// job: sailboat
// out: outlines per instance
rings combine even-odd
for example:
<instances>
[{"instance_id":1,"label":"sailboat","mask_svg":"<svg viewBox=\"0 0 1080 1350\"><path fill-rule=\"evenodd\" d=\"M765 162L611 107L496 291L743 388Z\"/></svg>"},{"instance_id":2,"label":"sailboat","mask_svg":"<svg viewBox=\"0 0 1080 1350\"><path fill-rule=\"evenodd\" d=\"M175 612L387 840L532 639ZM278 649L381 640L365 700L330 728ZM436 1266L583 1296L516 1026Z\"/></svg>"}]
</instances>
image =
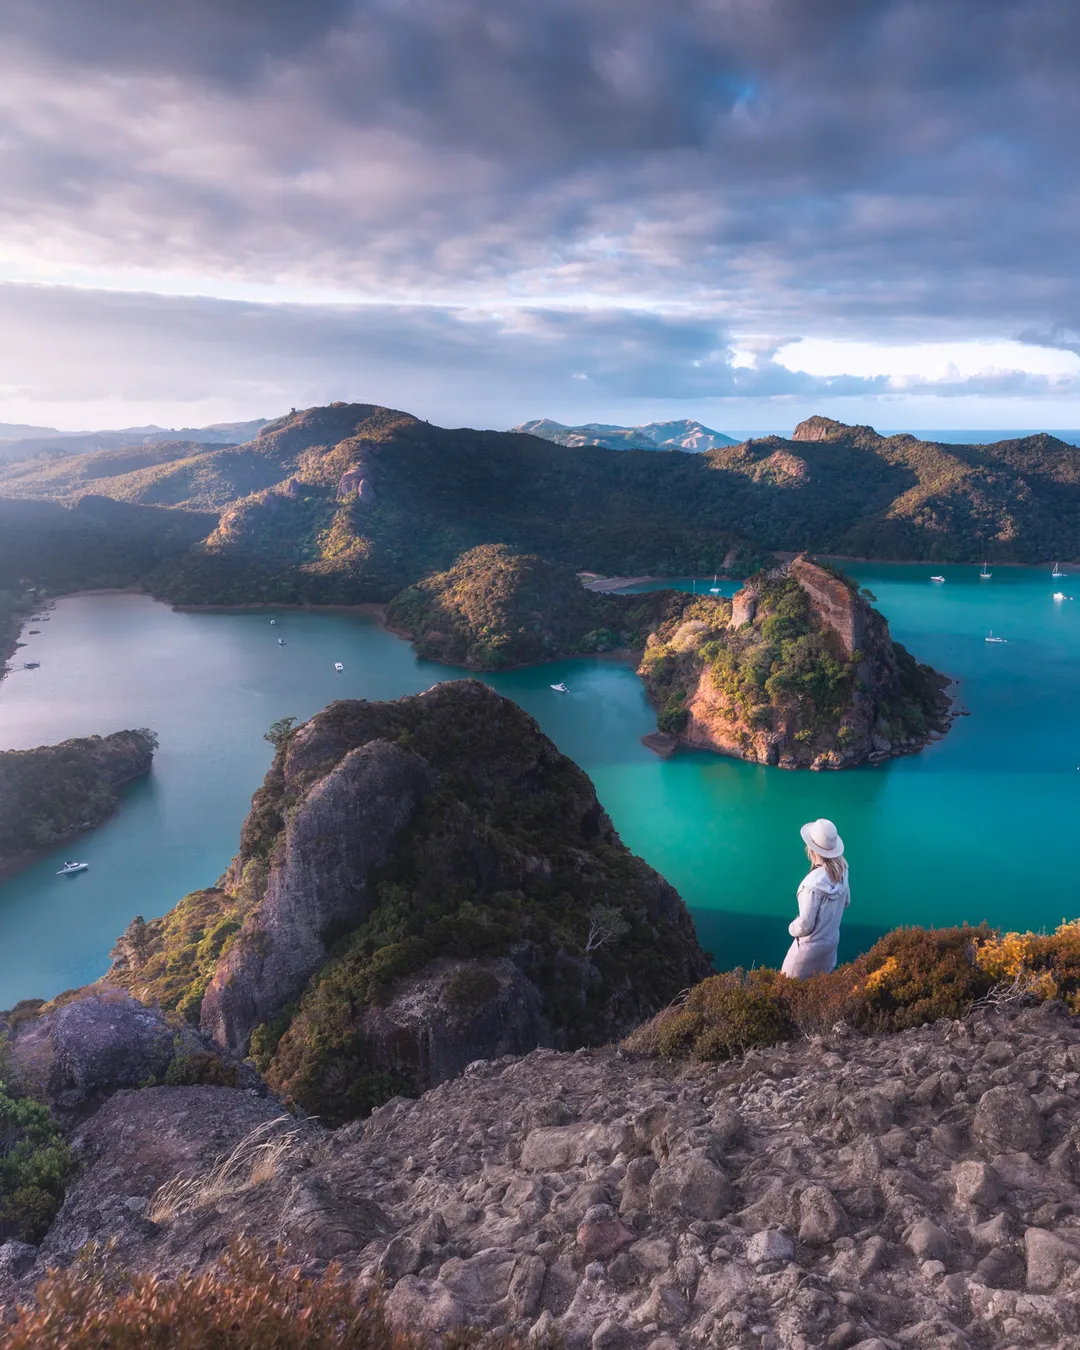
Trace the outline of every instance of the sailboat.
<instances>
[{"instance_id":1,"label":"sailboat","mask_svg":"<svg viewBox=\"0 0 1080 1350\"><path fill-rule=\"evenodd\" d=\"M1059 563L1055 561L1053 570L1051 574L1053 578L1058 578L1062 577L1066 574L1060 570Z\"/></svg>"},{"instance_id":2,"label":"sailboat","mask_svg":"<svg viewBox=\"0 0 1080 1350\"><path fill-rule=\"evenodd\" d=\"M998 636L994 636L992 628L989 634L985 639L985 642L993 644L999 644L1006 643L1008 640Z\"/></svg>"},{"instance_id":3,"label":"sailboat","mask_svg":"<svg viewBox=\"0 0 1080 1350\"><path fill-rule=\"evenodd\" d=\"M982 569L979 575L980 580L986 580L992 578L992 573L987 570L987 564L985 560Z\"/></svg>"},{"instance_id":4,"label":"sailboat","mask_svg":"<svg viewBox=\"0 0 1080 1350\"><path fill-rule=\"evenodd\" d=\"M718 574L714 574L713 585L710 589L710 593L714 594L718 594L720 590L719 586L716 584L718 579Z\"/></svg>"}]
</instances>

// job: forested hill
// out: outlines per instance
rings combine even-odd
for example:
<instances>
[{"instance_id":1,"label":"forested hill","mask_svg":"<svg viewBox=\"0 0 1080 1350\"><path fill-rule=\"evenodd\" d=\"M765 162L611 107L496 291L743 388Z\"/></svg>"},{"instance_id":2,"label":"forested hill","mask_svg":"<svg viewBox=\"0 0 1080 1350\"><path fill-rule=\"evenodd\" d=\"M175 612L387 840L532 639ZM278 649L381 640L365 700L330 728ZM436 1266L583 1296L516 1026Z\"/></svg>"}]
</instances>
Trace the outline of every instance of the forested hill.
<instances>
[{"instance_id":1,"label":"forested hill","mask_svg":"<svg viewBox=\"0 0 1080 1350\"><path fill-rule=\"evenodd\" d=\"M438 428L404 413L365 404L332 404L271 421L246 445L204 448L187 441L0 468L0 495L77 501L89 494L147 509L172 507L173 537L205 537L190 550L154 563L153 589L178 602L306 601L321 603L387 599L409 583L452 566L463 551L498 543L572 567L628 574L746 572L769 550L809 551L893 559L1027 561L1080 559L1080 451L1046 434L984 446L942 445L811 417L789 440L769 437L689 455L562 446L524 434ZM123 525L118 518L110 535L115 548Z\"/></svg>"}]
</instances>

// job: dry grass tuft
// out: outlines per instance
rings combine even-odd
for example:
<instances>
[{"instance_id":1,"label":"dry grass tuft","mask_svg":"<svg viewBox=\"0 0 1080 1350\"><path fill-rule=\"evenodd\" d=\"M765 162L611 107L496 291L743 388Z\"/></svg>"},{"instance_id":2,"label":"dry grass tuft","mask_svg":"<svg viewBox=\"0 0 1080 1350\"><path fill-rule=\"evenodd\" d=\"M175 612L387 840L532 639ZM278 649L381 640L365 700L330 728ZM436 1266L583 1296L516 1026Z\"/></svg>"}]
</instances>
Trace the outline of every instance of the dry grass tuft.
<instances>
[{"instance_id":1,"label":"dry grass tuft","mask_svg":"<svg viewBox=\"0 0 1080 1350\"><path fill-rule=\"evenodd\" d=\"M205 1206L273 1179L277 1174L283 1161L297 1144L302 1132L296 1129L273 1133L278 1127L291 1122L293 1117L283 1114L256 1127L241 1139L228 1154L218 1160L204 1173L191 1178L177 1177L161 1186L152 1197L146 1211L146 1217L156 1224L164 1223L179 1215Z\"/></svg>"},{"instance_id":2,"label":"dry grass tuft","mask_svg":"<svg viewBox=\"0 0 1080 1350\"><path fill-rule=\"evenodd\" d=\"M63 1272L53 1272L38 1286L36 1306L21 1308L3 1343L5 1350L429 1350L435 1350L435 1342L412 1333L395 1331L388 1321L380 1294L358 1295L333 1266L319 1280L303 1276L297 1268L283 1268L281 1251L265 1252L249 1241L236 1242L221 1262L203 1274L182 1273L171 1279L135 1275L120 1289L93 1263L76 1263ZM469 1350L482 1344L486 1350L526 1350L522 1342L509 1338L486 1336L475 1328L460 1328L441 1339L440 1350ZM554 1350L550 1341L527 1350Z\"/></svg>"}]
</instances>

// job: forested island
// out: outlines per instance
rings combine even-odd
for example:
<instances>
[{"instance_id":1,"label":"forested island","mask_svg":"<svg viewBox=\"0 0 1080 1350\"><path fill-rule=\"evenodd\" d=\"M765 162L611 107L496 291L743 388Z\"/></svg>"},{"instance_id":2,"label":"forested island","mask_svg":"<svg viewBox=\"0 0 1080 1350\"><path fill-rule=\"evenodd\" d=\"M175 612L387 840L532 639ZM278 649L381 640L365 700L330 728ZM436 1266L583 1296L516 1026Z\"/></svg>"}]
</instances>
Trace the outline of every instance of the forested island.
<instances>
[{"instance_id":1,"label":"forested island","mask_svg":"<svg viewBox=\"0 0 1080 1350\"><path fill-rule=\"evenodd\" d=\"M115 809L119 800L119 787L149 772L157 740L153 732L143 729L67 740L55 745L23 750L0 751L0 871L17 865L18 859L53 845L74 834L101 824Z\"/></svg>"}]
</instances>

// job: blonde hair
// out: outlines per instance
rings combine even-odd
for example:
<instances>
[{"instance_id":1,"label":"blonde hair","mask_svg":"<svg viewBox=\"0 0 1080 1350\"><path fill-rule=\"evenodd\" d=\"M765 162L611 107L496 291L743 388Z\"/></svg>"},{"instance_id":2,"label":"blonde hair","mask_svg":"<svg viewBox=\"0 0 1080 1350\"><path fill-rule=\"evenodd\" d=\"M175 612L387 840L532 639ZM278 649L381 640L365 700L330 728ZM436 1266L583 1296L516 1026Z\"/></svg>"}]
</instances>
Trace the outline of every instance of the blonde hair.
<instances>
[{"instance_id":1,"label":"blonde hair","mask_svg":"<svg viewBox=\"0 0 1080 1350\"><path fill-rule=\"evenodd\" d=\"M831 882L838 883L843 880L848 869L847 860L842 856L827 858L823 857L814 851L808 844L806 848L807 857L814 867L824 867Z\"/></svg>"}]
</instances>

